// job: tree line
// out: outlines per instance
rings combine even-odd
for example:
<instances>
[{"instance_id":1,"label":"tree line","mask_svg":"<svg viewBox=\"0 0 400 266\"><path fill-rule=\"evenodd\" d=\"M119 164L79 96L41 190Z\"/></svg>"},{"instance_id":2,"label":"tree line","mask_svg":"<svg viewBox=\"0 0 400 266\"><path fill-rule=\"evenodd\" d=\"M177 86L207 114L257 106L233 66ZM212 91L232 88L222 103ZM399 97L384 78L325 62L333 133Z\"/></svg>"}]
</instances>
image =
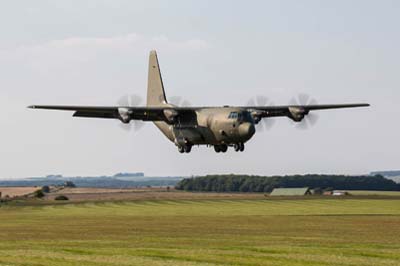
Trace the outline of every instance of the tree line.
<instances>
[{"instance_id":1,"label":"tree line","mask_svg":"<svg viewBox=\"0 0 400 266\"><path fill-rule=\"evenodd\" d=\"M289 188L308 187L312 189L339 190L363 190L400 191L400 185L391 180L387 179L380 175L370 176L356 176L334 175L311 175L264 176L232 175L209 175L183 179L176 185L176 189L180 190L191 191L218 192L270 192L275 188Z\"/></svg>"}]
</instances>

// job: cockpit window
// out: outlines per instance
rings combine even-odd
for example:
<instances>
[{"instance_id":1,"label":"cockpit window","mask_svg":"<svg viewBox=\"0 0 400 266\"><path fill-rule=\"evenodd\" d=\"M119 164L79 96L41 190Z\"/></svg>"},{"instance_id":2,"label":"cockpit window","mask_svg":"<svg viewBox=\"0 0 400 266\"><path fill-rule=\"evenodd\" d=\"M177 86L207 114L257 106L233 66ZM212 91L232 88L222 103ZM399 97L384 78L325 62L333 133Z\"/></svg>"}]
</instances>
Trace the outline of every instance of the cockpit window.
<instances>
[{"instance_id":1,"label":"cockpit window","mask_svg":"<svg viewBox=\"0 0 400 266\"><path fill-rule=\"evenodd\" d=\"M231 112L228 117L228 119L232 119L240 121L252 121L252 117L250 113L248 112Z\"/></svg>"},{"instance_id":2,"label":"cockpit window","mask_svg":"<svg viewBox=\"0 0 400 266\"><path fill-rule=\"evenodd\" d=\"M231 112L228 117L230 119L237 119L239 116L240 115L236 112Z\"/></svg>"}]
</instances>

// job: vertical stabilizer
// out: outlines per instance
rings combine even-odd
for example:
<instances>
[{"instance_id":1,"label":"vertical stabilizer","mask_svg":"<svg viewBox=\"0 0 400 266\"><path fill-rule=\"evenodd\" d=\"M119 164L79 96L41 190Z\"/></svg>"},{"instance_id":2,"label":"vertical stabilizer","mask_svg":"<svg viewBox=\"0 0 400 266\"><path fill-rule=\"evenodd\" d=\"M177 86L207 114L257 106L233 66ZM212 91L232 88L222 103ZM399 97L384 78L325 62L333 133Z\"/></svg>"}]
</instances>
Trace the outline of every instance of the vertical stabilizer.
<instances>
[{"instance_id":1,"label":"vertical stabilizer","mask_svg":"<svg viewBox=\"0 0 400 266\"><path fill-rule=\"evenodd\" d=\"M147 102L147 106L161 106L167 104L164 88L163 84L159 65L156 51L151 51L149 60L148 81Z\"/></svg>"}]
</instances>

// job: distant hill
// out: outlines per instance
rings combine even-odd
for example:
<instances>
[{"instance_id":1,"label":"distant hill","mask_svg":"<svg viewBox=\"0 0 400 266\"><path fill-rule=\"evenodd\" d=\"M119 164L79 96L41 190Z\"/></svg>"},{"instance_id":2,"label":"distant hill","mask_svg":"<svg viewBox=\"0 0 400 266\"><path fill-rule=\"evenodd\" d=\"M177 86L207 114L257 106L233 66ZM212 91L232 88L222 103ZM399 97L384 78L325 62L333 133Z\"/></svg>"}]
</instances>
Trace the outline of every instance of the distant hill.
<instances>
[{"instance_id":1,"label":"distant hill","mask_svg":"<svg viewBox=\"0 0 400 266\"><path fill-rule=\"evenodd\" d=\"M0 180L0 186L20 186L24 187L31 186L60 185L68 181L72 181L76 186L81 187L113 188L125 188L155 186L175 186L184 177L147 177L142 173L120 173L113 176L104 176L84 177L80 176L76 177L65 177L61 175L49 175L45 177L32 177L16 180Z\"/></svg>"},{"instance_id":2,"label":"distant hill","mask_svg":"<svg viewBox=\"0 0 400 266\"><path fill-rule=\"evenodd\" d=\"M119 173L114 175L113 177L116 178L123 178L138 177L143 177L145 176L144 173L138 172L140 173Z\"/></svg>"},{"instance_id":3,"label":"distant hill","mask_svg":"<svg viewBox=\"0 0 400 266\"><path fill-rule=\"evenodd\" d=\"M381 171L371 172L370 175L381 175L385 177L396 177L400 176L400 170L395 170L397 171Z\"/></svg>"},{"instance_id":4,"label":"distant hill","mask_svg":"<svg viewBox=\"0 0 400 266\"><path fill-rule=\"evenodd\" d=\"M370 175L381 175L388 179L390 179L396 182L396 183L400 183L400 171L377 171L375 172L371 172Z\"/></svg>"}]
</instances>

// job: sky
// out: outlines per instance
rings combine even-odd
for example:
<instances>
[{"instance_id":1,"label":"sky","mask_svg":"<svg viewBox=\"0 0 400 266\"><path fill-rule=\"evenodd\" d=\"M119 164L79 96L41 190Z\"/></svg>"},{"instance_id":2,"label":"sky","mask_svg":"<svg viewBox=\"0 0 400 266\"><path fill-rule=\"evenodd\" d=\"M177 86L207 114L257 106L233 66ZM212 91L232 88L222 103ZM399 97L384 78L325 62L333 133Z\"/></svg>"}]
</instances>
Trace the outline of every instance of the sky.
<instances>
[{"instance_id":1,"label":"sky","mask_svg":"<svg viewBox=\"0 0 400 266\"><path fill-rule=\"evenodd\" d=\"M0 4L0 176L8 179L53 174L76 175L98 175L141 171L154 176L177 175L192 175L232 173L265 175L318 173L361 174L376 170L398 169L400 154L399 144L400 60L400 2L393 0L372 1L360 0L321 1L315 0L238 1L148 0L89 0L53 1L3 0ZM258 96L266 97L275 104L288 104L291 99L302 93L308 94L320 104L362 102L371 103L370 108L318 112L319 119L316 125L306 130L299 130L286 118L279 118L271 129L256 134L247 144L245 153L216 154L213 149L204 147L194 148L190 154L182 154L150 123L137 131L128 131L121 128L118 121L74 118L67 112L30 110L25 107L32 104L100 105L116 105L121 96L130 95L146 96L148 54L151 49L157 49L167 97L179 96L196 106L243 105Z\"/></svg>"}]
</instances>

